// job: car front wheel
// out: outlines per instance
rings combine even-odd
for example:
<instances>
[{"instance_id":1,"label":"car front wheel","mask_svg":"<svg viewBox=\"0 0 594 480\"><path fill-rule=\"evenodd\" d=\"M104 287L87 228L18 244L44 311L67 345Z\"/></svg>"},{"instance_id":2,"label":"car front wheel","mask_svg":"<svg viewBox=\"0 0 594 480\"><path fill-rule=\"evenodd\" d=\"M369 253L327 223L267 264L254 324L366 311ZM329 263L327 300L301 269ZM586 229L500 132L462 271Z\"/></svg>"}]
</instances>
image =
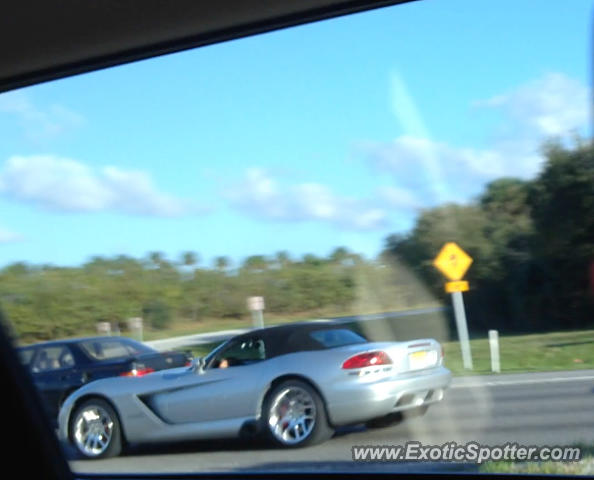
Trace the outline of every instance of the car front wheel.
<instances>
[{"instance_id":1,"label":"car front wheel","mask_svg":"<svg viewBox=\"0 0 594 480\"><path fill-rule=\"evenodd\" d=\"M296 380L290 380L280 384L272 390L266 399L263 411L264 428L272 442L283 447L300 447L323 442L332 436L333 430L328 424L324 404L317 392L307 383Z\"/></svg>"},{"instance_id":2,"label":"car front wheel","mask_svg":"<svg viewBox=\"0 0 594 480\"><path fill-rule=\"evenodd\" d=\"M85 401L75 411L71 418L70 429L71 439L79 454L86 458L93 459L113 457L119 455L122 449L121 429L117 415L109 403L101 399L97 398Z\"/></svg>"}]
</instances>

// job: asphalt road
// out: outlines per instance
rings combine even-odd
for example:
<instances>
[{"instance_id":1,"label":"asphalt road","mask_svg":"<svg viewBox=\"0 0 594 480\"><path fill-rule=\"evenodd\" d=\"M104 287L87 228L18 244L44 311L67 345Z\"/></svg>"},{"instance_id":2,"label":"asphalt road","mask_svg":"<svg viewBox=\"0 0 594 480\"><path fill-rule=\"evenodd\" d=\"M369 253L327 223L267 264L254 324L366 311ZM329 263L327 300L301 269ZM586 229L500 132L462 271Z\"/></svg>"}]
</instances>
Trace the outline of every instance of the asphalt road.
<instances>
[{"instance_id":1,"label":"asphalt road","mask_svg":"<svg viewBox=\"0 0 594 480\"><path fill-rule=\"evenodd\" d=\"M380 471L432 471L473 470L475 466L428 463L356 463L352 461L351 448L355 445L402 445L410 440L417 440L427 445L439 445L452 441L462 444L473 441L486 445L501 445L511 441L528 446L539 445L570 445L581 441L594 446L594 370L583 371L485 376L456 378L442 403L431 407L425 416L411 419L387 428L371 430L361 426L342 429L328 442L313 447L291 450L273 449L264 444L235 440L198 442L170 445L135 447L124 456L107 460L74 460L70 461L73 471L111 473L140 472L160 473L175 472L204 472L248 470L257 471L352 471L356 469Z\"/></svg>"}]
</instances>

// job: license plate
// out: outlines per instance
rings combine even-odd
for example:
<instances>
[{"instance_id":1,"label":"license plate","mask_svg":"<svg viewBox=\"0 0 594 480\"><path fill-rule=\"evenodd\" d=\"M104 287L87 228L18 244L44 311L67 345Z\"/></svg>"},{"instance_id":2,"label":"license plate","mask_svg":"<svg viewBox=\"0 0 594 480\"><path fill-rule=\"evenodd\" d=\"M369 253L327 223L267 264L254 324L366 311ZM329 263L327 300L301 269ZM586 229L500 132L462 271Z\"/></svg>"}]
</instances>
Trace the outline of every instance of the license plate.
<instances>
[{"instance_id":1,"label":"license plate","mask_svg":"<svg viewBox=\"0 0 594 480\"><path fill-rule=\"evenodd\" d=\"M435 364L437 355L435 351L430 351L423 350L410 353L408 357L409 359L409 369L412 370L427 368Z\"/></svg>"}]
</instances>

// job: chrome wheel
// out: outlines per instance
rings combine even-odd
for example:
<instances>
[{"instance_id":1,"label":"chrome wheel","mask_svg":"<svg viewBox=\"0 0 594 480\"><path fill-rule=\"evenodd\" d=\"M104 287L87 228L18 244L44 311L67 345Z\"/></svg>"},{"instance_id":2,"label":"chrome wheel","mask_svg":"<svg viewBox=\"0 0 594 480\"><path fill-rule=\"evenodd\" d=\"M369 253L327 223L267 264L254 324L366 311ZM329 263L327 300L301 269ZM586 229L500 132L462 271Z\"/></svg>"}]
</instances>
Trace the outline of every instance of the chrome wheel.
<instances>
[{"instance_id":1,"label":"chrome wheel","mask_svg":"<svg viewBox=\"0 0 594 480\"><path fill-rule=\"evenodd\" d=\"M310 393L304 389L296 386L288 386L277 393L270 406L268 417L268 424L271 432L278 441L284 444L291 445L299 443L305 440L312 432L315 426L316 420L316 407L314 399Z\"/></svg>"},{"instance_id":2,"label":"chrome wheel","mask_svg":"<svg viewBox=\"0 0 594 480\"><path fill-rule=\"evenodd\" d=\"M73 439L78 449L84 454L89 457L96 457L104 453L109 446L112 438L114 427L114 420L105 409L97 405L90 405L78 413L73 424Z\"/></svg>"}]
</instances>

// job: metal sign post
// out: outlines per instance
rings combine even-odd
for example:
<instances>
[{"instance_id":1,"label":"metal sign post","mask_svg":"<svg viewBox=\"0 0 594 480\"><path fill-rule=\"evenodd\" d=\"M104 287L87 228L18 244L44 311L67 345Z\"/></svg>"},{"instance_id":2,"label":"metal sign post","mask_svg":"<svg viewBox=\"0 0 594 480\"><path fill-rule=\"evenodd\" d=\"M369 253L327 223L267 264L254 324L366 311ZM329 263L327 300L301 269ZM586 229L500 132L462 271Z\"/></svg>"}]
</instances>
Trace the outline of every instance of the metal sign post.
<instances>
[{"instance_id":1,"label":"metal sign post","mask_svg":"<svg viewBox=\"0 0 594 480\"><path fill-rule=\"evenodd\" d=\"M441 271L450 281L445 284L446 292L451 293L458 336L460 344L464 368L471 370L473 369L472 357L462 293L469 290L468 282L461 280L473 261L471 257L455 243L450 242L445 244L433 262L435 267Z\"/></svg>"},{"instance_id":2,"label":"metal sign post","mask_svg":"<svg viewBox=\"0 0 594 480\"><path fill-rule=\"evenodd\" d=\"M248 297L247 302L247 308L251 311L252 315L253 324L255 328L264 328L263 311L265 307L264 298L260 296L255 296L253 297Z\"/></svg>"},{"instance_id":3,"label":"metal sign post","mask_svg":"<svg viewBox=\"0 0 594 480\"><path fill-rule=\"evenodd\" d=\"M461 349L464 369L472 370L473 368L472 359L465 310L461 291L452 292L452 298L456 323Z\"/></svg>"}]
</instances>

